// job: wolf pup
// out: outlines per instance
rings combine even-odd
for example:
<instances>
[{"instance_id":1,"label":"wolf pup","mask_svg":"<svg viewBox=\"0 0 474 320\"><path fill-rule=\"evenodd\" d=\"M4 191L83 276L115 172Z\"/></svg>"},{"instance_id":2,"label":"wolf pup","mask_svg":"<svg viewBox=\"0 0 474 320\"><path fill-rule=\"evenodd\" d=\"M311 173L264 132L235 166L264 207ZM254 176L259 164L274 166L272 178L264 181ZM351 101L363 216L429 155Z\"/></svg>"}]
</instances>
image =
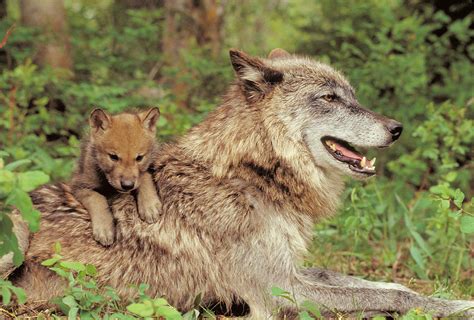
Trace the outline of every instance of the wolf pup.
<instances>
[{"instance_id":1,"label":"wolf pup","mask_svg":"<svg viewBox=\"0 0 474 320\"><path fill-rule=\"evenodd\" d=\"M123 113L111 116L101 109L92 110L89 121L91 130L89 136L83 140L78 166L72 180L72 189L73 193L90 214L94 239L106 247L114 242L115 234L113 218L108 202L108 197L118 193L127 193L136 190L136 196L139 216L148 223L152 223L157 220L161 207L161 203L151 175L149 171L157 149L157 144L155 136L156 124L160 114L158 108L153 108L147 111L139 113Z\"/></svg>"}]
</instances>

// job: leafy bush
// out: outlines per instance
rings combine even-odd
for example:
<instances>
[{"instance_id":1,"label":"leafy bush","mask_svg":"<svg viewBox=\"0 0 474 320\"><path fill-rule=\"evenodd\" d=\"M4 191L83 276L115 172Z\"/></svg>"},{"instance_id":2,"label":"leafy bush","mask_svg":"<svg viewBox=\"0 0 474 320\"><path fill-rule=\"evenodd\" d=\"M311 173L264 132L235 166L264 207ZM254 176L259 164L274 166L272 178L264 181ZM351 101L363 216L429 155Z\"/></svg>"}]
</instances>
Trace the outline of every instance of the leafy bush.
<instances>
[{"instance_id":1,"label":"leafy bush","mask_svg":"<svg viewBox=\"0 0 474 320\"><path fill-rule=\"evenodd\" d=\"M12 231L13 224L8 214L12 211L13 207L17 207L23 218L28 224L30 230L34 232L38 230L40 213L34 208L28 193L40 185L48 182L50 177L43 172L36 170L26 170L20 171L18 170L29 165L31 161L27 159L19 160L6 164L4 162L4 157L9 155L3 151L0 154L0 205L0 257L10 252L13 252L13 262L18 266L23 260L23 256L18 247L18 242L16 237Z\"/></svg>"},{"instance_id":2,"label":"leafy bush","mask_svg":"<svg viewBox=\"0 0 474 320\"><path fill-rule=\"evenodd\" d=\"M28 224L29 229L33 232L38 230L40 214L34 207L28 193L40 185L49 182L49 176L42 171L25 169L32 162L27 159L19 160L5 164L4 159L9 154L4 151L0 151L0 257L5 255L11 252L13 263L17 266L23 262L23 255L19 248L18 240L13 231L13 224L9 215L15 206L23 218ZM4 305L8 305L11 300L12 294L16 296L18 303L24 303L26 299L25 291L20 288L16 288L9 280L0 279L0 291Z\"/></svg>"},{"instance_id":3,"label":"leafy bush","mask_svg":"<svg viewBox=\"0 0 474 320\"><path fill-rule=\"evenodd\" d=\"M129 304L126 308L127 311L123 311L123 303L113 288L109 287L101 288L95 280L97 273L96 268L90 264L85 264L78 262L65 261L61 255L61 247L59 243L55 244L55 254L49 259L42 262L42 265L47 267L59 276L67 281L67 287L63 296L55 298L52 302L56 304L64 314L68 315L68 319L75 319L78 317L81 319L121 319L126 320L137 319L137 316L144 319L151 319L156 317L168 320L174 320L183 319L182 315L174 308L170 306L164 298L150 298L145 293L148 286L144 284L140 285L137 289L138 300Z\"/></svg>"}]
</instances>

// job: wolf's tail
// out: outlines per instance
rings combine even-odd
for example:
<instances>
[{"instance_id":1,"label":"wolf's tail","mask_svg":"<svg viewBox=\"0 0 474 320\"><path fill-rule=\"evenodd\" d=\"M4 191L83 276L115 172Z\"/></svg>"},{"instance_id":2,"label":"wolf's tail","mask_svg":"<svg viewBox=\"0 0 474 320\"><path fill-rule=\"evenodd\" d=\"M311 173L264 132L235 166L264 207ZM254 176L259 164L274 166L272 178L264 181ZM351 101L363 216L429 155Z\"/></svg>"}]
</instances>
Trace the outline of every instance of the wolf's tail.
<instances>
[{"instance_id":1,"label":"wolf's tail","mask_svg":"<svg viewBox=\"0 0 474 320\"><path fill-rule=\"evenodd\" d=\"M15 210L10 216L13 223L13 230L18 240L19 247L20 251L24 254L28 248L29 244L29 238L30 232L27 225L18 212ZM10 274L16 267L13 262L13 253L11 252L1 257L0 258L0 279L6 279Z\"/></svg>"}]
</instances>

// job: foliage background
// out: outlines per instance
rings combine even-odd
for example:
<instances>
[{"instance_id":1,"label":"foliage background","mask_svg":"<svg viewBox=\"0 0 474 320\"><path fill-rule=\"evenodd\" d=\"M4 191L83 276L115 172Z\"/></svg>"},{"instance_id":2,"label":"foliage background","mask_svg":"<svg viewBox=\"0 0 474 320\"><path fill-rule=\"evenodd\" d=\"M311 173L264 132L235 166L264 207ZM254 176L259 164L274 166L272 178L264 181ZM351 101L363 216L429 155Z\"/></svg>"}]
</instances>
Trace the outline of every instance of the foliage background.
<instances>
[{"instance_id":1,"label":"foliage background","mask_svg":"<svg viewBox=\"0 0 474 320\"><path fill-rule=\"evenodd\" d=\"M325 61L344 71L356 89L359 100L363 105L403 122L404 130L400 143L378 155L378 178L363 183L351 182L339 215L316 226L314 244L306 264L323 266L372 279L402 282L425 293L446 297L472 297L474 293L474 210L473 206L474 92L474 39L472 1L371 0L361 1L324 0L206 1L178 1L183 7L173 7L169 1L123 0L65 0L65 20L69 28L63 30L70 44L73 64L68 70L59 70L38 62L39 45L52 41L43 30L26 26L19 1L0 1L0 37L15 21L17 26L0 52L0 197L1 255L15 248L14 240L7 237L10 225L5 215L13 205L20 208L34 229L37 214L24 194L43 182L68 180L78 153L78 142L86 127L88 114L94 105L116 113L129 107L160 106L162 113L158 133L161 140L168 140L183 133L218 105L219 98L233 77L227 54L228 48L238 47L252 54L265 56L274 46ZM201 13L216 15L217 20L206 29L209 16Z\"/></svg>"}]
</instances>

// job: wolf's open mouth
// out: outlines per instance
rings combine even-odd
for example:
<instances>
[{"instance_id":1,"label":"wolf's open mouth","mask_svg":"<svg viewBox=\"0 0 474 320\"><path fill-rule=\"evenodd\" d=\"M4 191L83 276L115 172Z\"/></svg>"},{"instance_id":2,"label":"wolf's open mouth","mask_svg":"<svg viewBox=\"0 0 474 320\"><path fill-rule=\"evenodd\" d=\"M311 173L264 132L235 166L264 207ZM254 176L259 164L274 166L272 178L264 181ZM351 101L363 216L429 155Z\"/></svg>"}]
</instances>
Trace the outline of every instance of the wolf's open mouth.
<instances>
[{"instance_id":1,"label":"wolf's open mouth","mask_svg":"<svg viewBox=\"0 0 474 320\"><path fill-rule=\"evenodd\" d=\"M371 160L367 160L366 157L361 154L357 151L350 144L345 141L331 137L323 137L321 141L331 155L337 160L349 164L349 167L352 171L369 175L375 174L375 163L376 159L375 157Z\"/></svg>"}]
</instances>

